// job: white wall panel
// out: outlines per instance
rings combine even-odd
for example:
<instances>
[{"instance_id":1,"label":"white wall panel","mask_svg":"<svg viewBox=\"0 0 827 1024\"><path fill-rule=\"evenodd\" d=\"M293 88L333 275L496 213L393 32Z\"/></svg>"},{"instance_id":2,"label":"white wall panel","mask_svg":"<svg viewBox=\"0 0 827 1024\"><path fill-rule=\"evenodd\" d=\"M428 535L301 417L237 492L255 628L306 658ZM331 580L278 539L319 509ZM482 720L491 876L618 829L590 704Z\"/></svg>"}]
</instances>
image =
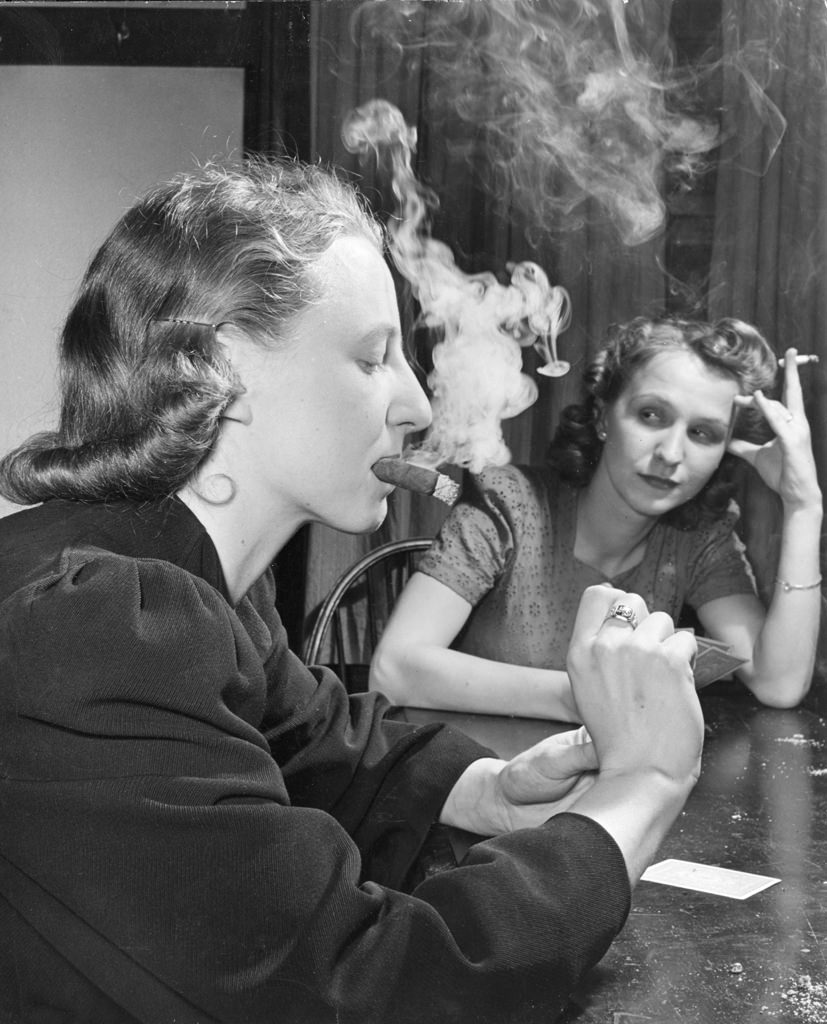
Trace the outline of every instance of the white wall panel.
<instances>
[{"instance_id":1,"label":"white wall panel","mask_svg":"<svg viewBox=\"0 0 827 1024\"><path fill-rule=\"evenodd\" d=\"M140 193L155 182L212 157L239 157L242 151L243 69L40 66L0 66L0 357L0 453L5 453L34 431L50 428L56 423L56 344L61 325L90 256L119 216ZM18 508L0 498L0 516Z\"/></svg>"}]
</instances>

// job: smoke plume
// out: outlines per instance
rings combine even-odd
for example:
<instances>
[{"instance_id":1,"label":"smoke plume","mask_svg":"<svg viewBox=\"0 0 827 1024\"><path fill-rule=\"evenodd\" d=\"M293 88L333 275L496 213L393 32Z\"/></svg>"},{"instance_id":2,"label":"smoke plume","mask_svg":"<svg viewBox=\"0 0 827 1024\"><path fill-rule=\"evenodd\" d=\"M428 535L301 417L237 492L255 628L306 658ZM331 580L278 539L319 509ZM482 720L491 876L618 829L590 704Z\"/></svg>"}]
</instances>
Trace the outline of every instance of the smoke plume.
<instances>
[{"instance_id":1,"label":"smoke plume","mask_svg":"<svg viewBox=\"0 0 827 1024\"><path fill-rule=\"evenodd\" d=\"M447 462L477 472L485 466L507 463L511 456L502 436L501 421L525 410L537 399L537 384L522 371L522 348L533 345L545 360L537 372L556 377L567 372L570 365L557 357L556 338L569 323L569 298L564 289L551 285L542 267L530 261L509 265L510 283L501 285L493 272L469 275L460 270L449 247L429 235L428 216L438 200L417 181L410 162L416 143L416 130L407 125L400 111L385 100L374 100L350 112L341 131L346 149L364 156L372 153L380 164L388 163L398 208L388 225L392 257L419 302L422 322L442 336L433 351L433 369L427 380L432 393L433 424L414 458L420 463L434 466Z\"/></svg>"},{"instance_id":2,"label":"smoke plume","mask_svg":"<svg viewBox=\"0 0 827 1024\"><path fill-rule=\"evenodd\" d=\"M707 120L681 113L682 87L664 43L667 33L651 25L653 9L633 0L473 0L447 3L367 2L358 11L365 31L403 55L418 47L428 48L428 79L440 83L432 109L455 112L484 137L494 173L493 188L507 190L531 217L539 233L558 229L562 215L569 229L578 224L588 199L594 200L614 222L624 243L635 246L660 231L666 218L661 184L667 168L690 178L703 163L701 156L717 143L717 127Z\"/></svg>"}]
</instances>

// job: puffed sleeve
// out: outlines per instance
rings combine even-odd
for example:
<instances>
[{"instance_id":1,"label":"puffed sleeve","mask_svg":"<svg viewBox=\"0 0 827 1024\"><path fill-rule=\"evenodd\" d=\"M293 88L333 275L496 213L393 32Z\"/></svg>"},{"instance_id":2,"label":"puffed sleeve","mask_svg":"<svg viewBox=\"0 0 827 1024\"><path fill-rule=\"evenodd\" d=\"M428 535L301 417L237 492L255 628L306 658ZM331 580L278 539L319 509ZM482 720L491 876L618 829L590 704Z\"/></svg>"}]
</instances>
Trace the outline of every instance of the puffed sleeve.
<instances>
[{"instance_id":1,"label":"puffed sleeve","mask_svg":"<svg viewBox=\"0 0 827 1024\"><path fill-rule=\"evenodd\" d=\"M461 499L444 522L431 547L418 562L418 570L441 582L474 606L493 588L513 557L526 509L536 504L529 481L520 467L489 467L478 474L469 474L464 484Z\"/></svg>"},{"instance_id":2,"label":"puffed sleeve","mask_svg":"<svg viewBox=\"0 0 827 1024\"><path fill-rule=\"evenodd\" d=\"M581 973L601 956L627 914L629 895L623 859L611 838L591 820L568 813L543 827L480 843L462 866L403 895L364 876L358 847L342 822L349 817L360 829L398 805L403 788L413 814L420 797L410 786L425 783L431 740L407 729L390 738L376 727L376 704L366 704L348 724L343 693L331 680L307 675L276 646L266 657L240 618L210 586L164 563L108 557L80 559L8 600L3 619L3 679L0 795L6 823L0 841L5 878L19 877L17 910L43 938L139 1020L172 1024L184 1004L198 1021L375 1024L433 1021L550 1021ZM309 782L311 771L324 771L329 756L329 789ZM449 737L437 774L450 777ZM361 792L350 806L346 793L349 775ZM459 747L451 771L461 770L469 751ZM276 698L280 663L287 674L282 698ZM275 759L283 747L289 768L283 773ZM152 1017L141 1008L154 998Z\"/></svg>"}]
</instances>

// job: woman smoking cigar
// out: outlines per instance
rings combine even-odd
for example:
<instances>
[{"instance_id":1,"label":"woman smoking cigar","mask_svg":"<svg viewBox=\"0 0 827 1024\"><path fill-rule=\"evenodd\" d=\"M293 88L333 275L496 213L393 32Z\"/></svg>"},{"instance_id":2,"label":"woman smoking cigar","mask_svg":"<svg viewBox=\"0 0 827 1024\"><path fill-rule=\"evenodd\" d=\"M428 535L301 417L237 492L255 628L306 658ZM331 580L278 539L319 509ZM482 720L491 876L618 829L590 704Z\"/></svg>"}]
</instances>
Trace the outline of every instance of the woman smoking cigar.
<instances>
[{"instance_id":1,"label":"woman smoking cigar","mask_svg":"<svg viewBox=\"0 0 827 1024\"><path fill-rule=\"evenodd\" d=\"M331 672L306 668L289 650L275 607L271 561L302 523L317 522L351 532L374 530L386 515L388 488L370 468L401 451L407 435L428 426L429 405L403 355L395 293L378 229L347 187L318 168L255 163L233 170L208 168L159 187L124 215L91 263L62 335L62 407L56 431L35 437L0 462L2 492L31 508L0 520L0 935L0 1017L5 1020L189 1022L456 1022L553 1021L582 973L600 958L624 922L633 886L686 799L699 771L703 726L689 667L695 642L631 593L594 587L584 596L572 645L571 684L592 740L578 730L550 738L507 763L449 728L387 721L388 702L368 693L351 699ZM418 861L436 824L455 825L486 837L456 869L425 878ZM610 612L618 603L633 610L638 628Z\"/></svg>"}]
</instances>

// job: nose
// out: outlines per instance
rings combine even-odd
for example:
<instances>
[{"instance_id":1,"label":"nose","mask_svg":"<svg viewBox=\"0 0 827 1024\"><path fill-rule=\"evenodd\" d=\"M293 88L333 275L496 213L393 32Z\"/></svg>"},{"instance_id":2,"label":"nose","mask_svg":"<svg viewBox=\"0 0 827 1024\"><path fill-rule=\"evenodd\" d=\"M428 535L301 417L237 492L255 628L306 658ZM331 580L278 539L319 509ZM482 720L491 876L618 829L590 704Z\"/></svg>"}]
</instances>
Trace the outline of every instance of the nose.
<instances>
[{"instance_id":1,"label":"nose","mask_svg":"<svg viewBox=\"0 0 827 1024\"><path fill-rule=\"evenodd\" d=\"M683 431L676 424L673 428L660 434L654 449L655 456L662 462L669 465L675 465L681 462L683 457Z\"/></svg>"},{"instance_id":2,"label":"nose","mask_svg":"<svg viewBox=\"0 0 827 1024\"><path fill-rule=\"evenodd\" d=\"M404 427L406 433L419 431L428 427L432 419L431 408L427 396L407 362L403 362L399 370L396 390L389 409L389 421L392 425Z\"/></svg>"}]
</instances>

